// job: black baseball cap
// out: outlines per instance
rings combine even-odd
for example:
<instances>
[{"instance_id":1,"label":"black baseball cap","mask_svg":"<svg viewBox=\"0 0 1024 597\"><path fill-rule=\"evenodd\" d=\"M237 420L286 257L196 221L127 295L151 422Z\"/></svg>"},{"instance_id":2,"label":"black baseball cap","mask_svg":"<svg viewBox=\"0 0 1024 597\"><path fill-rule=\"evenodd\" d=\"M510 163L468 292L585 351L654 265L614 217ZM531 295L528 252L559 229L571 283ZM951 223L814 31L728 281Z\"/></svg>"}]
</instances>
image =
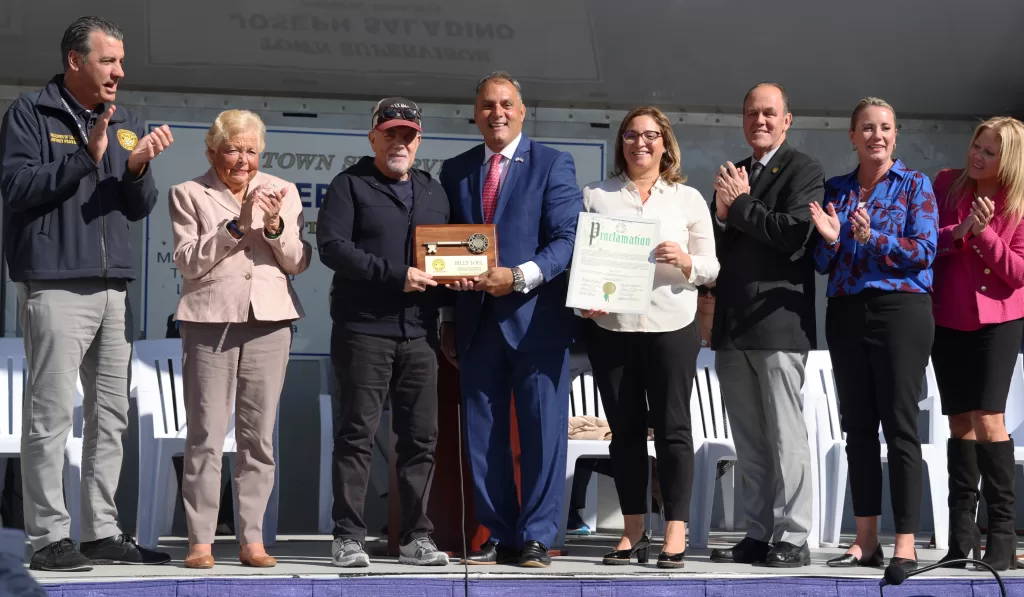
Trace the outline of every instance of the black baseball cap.
<instances>
[{"instance_id":1,"label":"black baseball cap","mask_svg":"<svg viewBox=\"0 0 1024 597\"><path fill-rule=\"evenodd\" d=\"M371 119L371 129L381 131L398 126L408 126L422 133L421 120L421 111L415 103L405 98L395 97L382 99L374 109Z\"/></svg>"}]
</instances>

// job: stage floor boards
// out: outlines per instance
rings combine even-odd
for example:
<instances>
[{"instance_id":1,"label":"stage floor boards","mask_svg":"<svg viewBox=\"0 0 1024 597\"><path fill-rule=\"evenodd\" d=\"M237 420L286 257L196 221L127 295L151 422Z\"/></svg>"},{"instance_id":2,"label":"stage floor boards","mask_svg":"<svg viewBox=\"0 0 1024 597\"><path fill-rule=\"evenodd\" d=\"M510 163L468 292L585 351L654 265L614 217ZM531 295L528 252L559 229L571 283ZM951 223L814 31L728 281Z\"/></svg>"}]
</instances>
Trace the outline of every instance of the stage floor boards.
<instances>
[{"instance_id":1,"label":"stage floor boards","mask_svg":"<svg viewBox=\"0 0 1024 597\"><path fill-rule=\"evenodd\" d=\"M277 544L267 550L278 559L277 567L266 569L245 568L237 561L238 549L232 538L224 537L213 547L217 565L212 570L190 570L182 566L188 543L183 539L165 538L160 548L172 554L173 562L160 566L98 566L91 572L77 573L31 572L43 585L83 582L110 582L135 579L142 580L259 577L294 578L324 578L382 576L421 576L443 578L462 577L466 569L460 564L453 563L443 567L423 567L399 565L396 558L373 555L372 551L384 548L380 542L367 542L371 553L371 565L367 568L344 569L331 566L329 536L280 536ZM882 578L882 569L836 569L825 566L825 561L845 551L845 547L812 549L812 566L784 569L746 565L713 563L709 561L710 549L689 549L685 569L674 571L659 570L654 564L661 542L654 543L648 565L606 566L600 563L601 556L612 548L618 536L600 535L570 540L568 556L554 558L551 568L541 569L502 565L467 567L471 579L560 578L594 579L687 577L728 579L785 577ZM972 570L946 570L927 572L928 579L949 577L992 578L986 573ZM936 562L945 552L924 548L929 537L919 537L918 556L923 565ZM742 537L739 533L712 533L711 548L728 546ZM892 536L883 538L883 547L887 560L892 554ZM1024 570L1001 573L1007 579L1024 579ZM851 541L853 536L843 536L843 542Z\"/></svg>"}]
</instances>

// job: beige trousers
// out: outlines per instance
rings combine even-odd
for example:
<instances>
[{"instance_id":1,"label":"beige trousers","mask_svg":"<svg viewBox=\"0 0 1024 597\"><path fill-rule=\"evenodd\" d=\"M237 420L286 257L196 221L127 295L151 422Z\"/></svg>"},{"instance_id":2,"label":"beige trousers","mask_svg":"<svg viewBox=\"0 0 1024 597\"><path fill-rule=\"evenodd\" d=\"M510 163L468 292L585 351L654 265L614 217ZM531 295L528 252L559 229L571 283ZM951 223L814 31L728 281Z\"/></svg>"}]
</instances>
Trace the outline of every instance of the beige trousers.
<instances>
[{"instance_id":1,"label":"beige trousers","mask_svg":"<svg viewBox=\"0 0 1024 597\"><path fill-rule=\"evenodd\" d=\"M181 322L180 327L183 344L183 373L187 426L182 493L188 526L189 544L211 544L214 540L219 508L222 453L234 399L237 453L234 479L238 501L236 505L242 544L263 543L262 524L268 500L274 485L273 431L291 345L291 321L263 322L251 319L247 322L228 324Z\"/></svg>"}]
</instances>

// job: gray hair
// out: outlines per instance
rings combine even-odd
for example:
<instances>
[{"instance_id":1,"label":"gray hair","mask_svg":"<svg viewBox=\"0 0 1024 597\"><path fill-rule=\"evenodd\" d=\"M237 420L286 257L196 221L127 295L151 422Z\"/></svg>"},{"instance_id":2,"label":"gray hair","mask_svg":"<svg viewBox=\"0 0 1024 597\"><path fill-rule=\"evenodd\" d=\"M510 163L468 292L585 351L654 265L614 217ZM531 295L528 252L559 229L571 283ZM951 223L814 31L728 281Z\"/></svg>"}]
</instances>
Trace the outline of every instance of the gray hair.
<instances>
[{"instance_id":1,"label":"gray hair","mask_svg":"<svg viewBox=\"0 0 1024 597\"><path fill-rule=\"evenodd\" d=\"M783 115L790 113L790 103L788 94L784 87L780 84L775 82L765 81L766 82L761 82L749 89L744 97L743 106L743 110L745 111L747 101L749 100L751 94L757 89L764 86L774 87L779 91L782 97L783 107Z\"/></svg>"},{"instance_id":2,"label":"gray hair","mask_svg":"<svg viewBox=\"0 0 1024 597\"><path fill-rule=\"evenodd\" d=\"M105 34L117 40L123 40L123 32L113 23L101 17L91 16L84 16L77 19L66 29L61 42L62 61L65 71L69 68L68 54L72 51L84 56L89 54L91 50L90 43L90 37L92 33L97 31Z\"/></svg>"},{"instance_id":3,"label":"gray hair","mask_svg":"<svg viewBox=\"0 0 1024 597\"><path fill-rule=\"evenodd\" d=\"M494 82L503 82L511 84L516 90L522 103L523 99L522 90L520 84L508 71L498 70L490 73L479 80L476 89L477 96L487 83Z\"/></svg>"}]
</instances>

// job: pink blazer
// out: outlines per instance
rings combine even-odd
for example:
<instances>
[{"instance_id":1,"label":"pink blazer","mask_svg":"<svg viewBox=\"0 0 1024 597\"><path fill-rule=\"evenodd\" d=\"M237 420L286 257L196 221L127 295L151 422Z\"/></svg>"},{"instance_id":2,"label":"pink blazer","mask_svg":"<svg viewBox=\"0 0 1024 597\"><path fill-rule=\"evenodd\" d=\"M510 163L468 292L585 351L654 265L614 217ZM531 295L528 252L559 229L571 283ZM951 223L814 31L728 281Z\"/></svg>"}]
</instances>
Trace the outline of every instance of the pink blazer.
<instances>
[{"instance_id":1,"label":"pink blazer","mask_svg":"<svg viewBox=\"0 0 1024 597\"><path fill-rule=\"evenodd\" d=\"M280 215L283 227L281 235L275 239L267 239L263 233L262 209L255 205L252 229L240 240L236 240L225 227L226 223L240 215L240 205L211 167L207 173L195 179L173 186L169 192L169 206L174 238L174 263L185 280L176 312L177 320L210 323L238 323L247 321L250 304L257 320L266 321L295 320L304 315L300 302L287 276L304 272L310 263L313 248L300 237L303 226L302 205L295 184L259 171L251 181L250 188L269 182L288 189Z\"/></svg>"},{"instance_id":2,"label":"pink blazer","mask_svg":"<svg viewBox=\"0 0 1024 597\"><path fill-rule=\"evenodd\" d=\"M936 258L934 262L933 311L936 325L964 331L976 330L985 325L1010 321L1024 317L1024 226L1021 222L1008 220L1003 214L1005 199L1002 193L994 199L996 214L982 234L976 237L970 233L958 242L953 242L952 231L970 214L971 196L962 196L954 208L948 205L947 198L951 186L961 171L946 169L935 176L934 189L939 209L939 235Z\"/></svg>"}]
</instances>

